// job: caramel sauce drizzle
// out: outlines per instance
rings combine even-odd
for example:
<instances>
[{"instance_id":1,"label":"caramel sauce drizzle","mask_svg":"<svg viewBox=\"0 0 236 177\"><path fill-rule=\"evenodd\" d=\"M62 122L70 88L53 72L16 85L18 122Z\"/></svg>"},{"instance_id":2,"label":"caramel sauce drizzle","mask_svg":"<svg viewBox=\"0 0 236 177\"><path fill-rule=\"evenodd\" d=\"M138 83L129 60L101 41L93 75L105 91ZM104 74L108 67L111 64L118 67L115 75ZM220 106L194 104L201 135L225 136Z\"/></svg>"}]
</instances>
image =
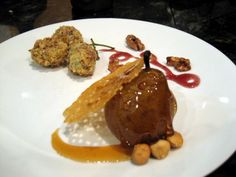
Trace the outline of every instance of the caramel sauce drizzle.
<instances>
[{"instance_id":1,"label":"caramel sauce drizzle","mask_svg":"<svg viewBox=\"0 0 236 177\"><path fill-rule=\"evenodd\" d=\"M56 151L60 155L73 160L83 162L117 162L129 160L131 155L131 150L123 147L120 145L99 146L76 146L65 143L59 136L58 133L58 129L53 132L51 140L52 146Z\"/></svg>"}]
</instances>

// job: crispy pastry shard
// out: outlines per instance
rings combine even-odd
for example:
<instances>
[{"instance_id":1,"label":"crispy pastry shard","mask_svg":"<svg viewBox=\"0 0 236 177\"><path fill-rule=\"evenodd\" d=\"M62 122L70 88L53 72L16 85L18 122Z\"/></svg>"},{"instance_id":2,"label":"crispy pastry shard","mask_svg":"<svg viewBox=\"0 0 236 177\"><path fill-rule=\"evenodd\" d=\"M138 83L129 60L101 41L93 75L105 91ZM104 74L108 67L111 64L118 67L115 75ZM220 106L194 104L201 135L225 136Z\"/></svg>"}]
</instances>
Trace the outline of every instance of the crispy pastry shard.
<instances>
[{"instance_id":1,"label":"crispy pastry shard","mask_svg":"<svg viewBox=\"0 0 236 177\"><path fill-rule=\"evenodd\" d=\"M133 79L138 76L143 66L143 61L144 60L140 59L133 62L130 62L120 67L112 73L104 77L93 84L85 90L73 104L64 111L65 121L65 122L69 122L69 123L81 120L81 119L85 118L88 113L94 112L102 108L103 108L107 101L108 101L115 95L117 91L122 89L123 88L123 84L128 83Z\"/></svg>"}]
</instances>

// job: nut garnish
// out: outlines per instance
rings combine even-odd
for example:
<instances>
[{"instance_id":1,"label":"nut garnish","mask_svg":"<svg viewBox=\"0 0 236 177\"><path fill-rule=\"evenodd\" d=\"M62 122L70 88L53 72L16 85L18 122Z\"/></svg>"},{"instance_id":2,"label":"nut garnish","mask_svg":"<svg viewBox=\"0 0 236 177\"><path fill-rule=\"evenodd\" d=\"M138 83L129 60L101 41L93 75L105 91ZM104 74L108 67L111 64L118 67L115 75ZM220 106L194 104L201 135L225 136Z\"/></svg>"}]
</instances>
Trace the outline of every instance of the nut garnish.
<instances>
[{"instance_id":1,"label":"nut garnish","mask_svg":"<svg viewBox=\"0 0 236 177\"><path fill-rule=\"evenodd\" d=\"M143 43L142 43L140 39L133 35L128 35L126 38L126 42L128 46L132 49L136 51L141 51L145 49L145 47Z\"/></svg>"},{"instance_id":2,"label":"nut garnish","mask_svg":"<svg viewBox=\"0 0 236 177\"><path fill-rule=\"evenodd\" d=\"M169 66L173 66L176 70L181 72L185 71L189 71L191 68L190 60L182 57L178 57L170 56L166 58L167 60L167 65Z\"/></svg>"},{"instance_id":3,"label":"nut garnish","mask_svg":"<svg viewBox=\"0 0 236 177\"><path fill-rule=\"evenodd\" d=\"M136 146L135 144L132 154L131 159L134 164L138 165L142 165L147 163L149 159L151 153L149 145L145 144L137 144Z\"/></svg>"},{"instance_id":4,"label":"nut garnish","mask_svg":"<svg viewBox=\"0 0 236 177\"><path fill-rule=\"evenodd\" d=\"M154 144L153 144L150 146L152 155L156 158L158 159L162 159L166 157L168 154L170 150L170 143L168 141L164 140L160 140L158 141Z\"/></svg>"},{"instance_id":5,"label":"nut garnish","mask_svg":"<svg viewBox=\"0 0 236 177\"><path fill-rule=\"evenodd\" d=\"M167 140L170 144L172 149L173 148L180 148L183 144L183 138L181 134L175 131L173 135L168 137L167 136Z\"/></svg>"}]
</instances>

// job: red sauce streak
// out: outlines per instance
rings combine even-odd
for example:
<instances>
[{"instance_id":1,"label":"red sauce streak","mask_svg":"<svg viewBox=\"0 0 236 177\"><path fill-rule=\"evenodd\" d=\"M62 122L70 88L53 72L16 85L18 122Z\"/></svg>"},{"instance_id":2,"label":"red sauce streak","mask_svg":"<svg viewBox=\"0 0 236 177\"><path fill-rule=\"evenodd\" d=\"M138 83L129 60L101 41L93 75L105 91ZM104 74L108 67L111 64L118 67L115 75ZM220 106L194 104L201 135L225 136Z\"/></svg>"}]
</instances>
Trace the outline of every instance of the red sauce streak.
<instances>
[{"instance_id":1,"label":"red sauce streak","mask_svg":"<svg viewBox=\"0 0 236 177\"><path fill-rule=\"evenodd\" d=\"M114 49L102 49L99 51L108 52L114 52L114 54L112 54L109 58L110 60L119 59L120 62L123 62L128 60L132 58L138 58L126 52L120 51L118 51Z\"/></svg>"},{"instance_id":2,"label":"red sauce streak","mask_svg":"<svg viewBox=\"0 0 236 177\"><path fill-rule=\"evenodd\" d=\"M153 53L151 57L150 63L160 68L165 72L166 76L167 79L175 82L182 86L189 88L193 88L197 87L200 83L200 77L195 74L187 73L175 75L168 67L160 63L157 58ZM136 58L137 59L139 57L136 57L126 52L120 51L118 51L114 49L102 49L99 51L108 52L115 52L109 58L110 60L119 59L120 62L126 61L132 58ZM143 51L141 54L140 52L140 57L144 56L143 55Z\"/></svg>"}]
</instances>

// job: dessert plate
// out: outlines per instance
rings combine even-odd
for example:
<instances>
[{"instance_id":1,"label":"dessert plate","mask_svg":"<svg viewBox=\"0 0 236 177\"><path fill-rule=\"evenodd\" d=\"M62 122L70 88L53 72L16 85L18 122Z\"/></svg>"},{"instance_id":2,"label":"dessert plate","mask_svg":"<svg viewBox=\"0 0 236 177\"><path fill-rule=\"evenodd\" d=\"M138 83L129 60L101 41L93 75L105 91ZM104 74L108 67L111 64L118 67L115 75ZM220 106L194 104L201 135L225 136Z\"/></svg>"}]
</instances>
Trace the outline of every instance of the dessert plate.
<instances>
[{"instance_id":1,"label":"dessert plate","mask_svg":"<svg viewBox=\"0 0 236 177\"><path fill-rule=\"evenodd\" d=\"M27 177L50 177L55 176L59 177L78 176L89 177L93 176L114 177L141 177L145 176L154 177L160 176L197 177L207 175L218 167L232 155L236 148L235 133L236 135L236 72L235 65L221 52L207 43L187 33L165 26L148 22L124 19L88 19L59 23L39 28L19 35L0 44L0 125L0 166L1 176L8 177L22 176ZM164 160L151 159L147 165L141 166L135 166L130 161L115 163L82 163L73 161L60 156L53 149L51 145L51 135L56 128L61 127L64 119L62 113L89 85L109 73L107 69L109 53L100 53L100 59L97 63L94 75L90 77L84 78L70 74L66 68L49 69L40 67L32 61L28 50L32 48L36 40L52 35L56 29L63 25L71 25L79 29L88 42L91 38L98 43L107 44L113 46L118 50L129 52L136 56L140 54L127 48L124 41L127 34L133 34L139 37L148 49L156 55L161 63L165 63L166 56L178 56L190 58L192 65L191 73L197 74L201 78L201 82L198 87L190 89L181 86L171 81L167 81L177 100L178 108L174 121L174 128L182 133L185 141L183 147L170 153ZM171 69L175 73L177 72Z\"/></svg>"}]
</instances>

